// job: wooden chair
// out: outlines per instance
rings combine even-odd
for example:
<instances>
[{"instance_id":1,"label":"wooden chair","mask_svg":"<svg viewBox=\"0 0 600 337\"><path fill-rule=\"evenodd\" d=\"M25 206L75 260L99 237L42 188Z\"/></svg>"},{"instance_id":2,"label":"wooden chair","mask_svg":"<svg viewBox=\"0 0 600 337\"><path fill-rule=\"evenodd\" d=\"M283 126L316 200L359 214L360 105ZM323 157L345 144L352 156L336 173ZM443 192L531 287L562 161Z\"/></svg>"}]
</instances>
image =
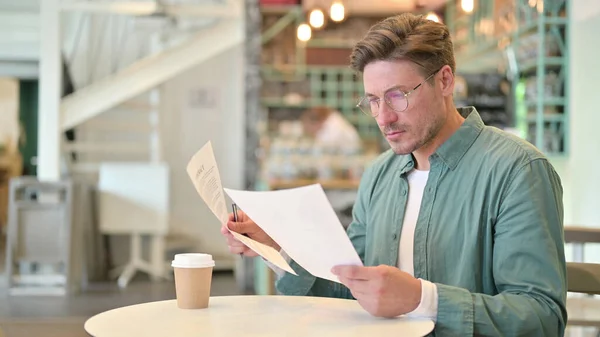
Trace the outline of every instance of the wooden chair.
<instances>
[{"instance_id":1,"label":"wooden chair","mask_svg":"<svg viewBox=\"0 0 600 337\"><path fill-rule=\"evenodd\" d=\"M600 243L600 228L595 228L579 226L565 226L564 230L565 242L572 244L573 248L573 256L574 262L584 262L584 245L587 243Z\"/></svg>"},{"instance_id":2,"label":"wooden chair","mask_svg":"<svg viewBox=\"0 0 600 337\"><path fill-rule=\"evenodd\" d=\"M564 230L565 242L573 245L573 259L577 262L567 262L567 288L568 292L585 294L590 295L600 295L600 264L590 263L584 263L584 245L587 243L600 243L600 229L577 226L566 226ZM589 296L581 296L577 297L569 297L567 301L568 322L568 326L572 326L595 327L598 331L598 336L600 337L600 299Z\"/></svg>"},{"instance_id":3,"label":"wooden chair","mask_svg":"<svg viewBox=\"0 0 600 337\"><path fill-rule=\"evenodd\" d=\"M567 262L567 277L568 291L571 292L581 293L593 295L600 295L600 264L571 262Z\"/></svg>"}]
</instances>

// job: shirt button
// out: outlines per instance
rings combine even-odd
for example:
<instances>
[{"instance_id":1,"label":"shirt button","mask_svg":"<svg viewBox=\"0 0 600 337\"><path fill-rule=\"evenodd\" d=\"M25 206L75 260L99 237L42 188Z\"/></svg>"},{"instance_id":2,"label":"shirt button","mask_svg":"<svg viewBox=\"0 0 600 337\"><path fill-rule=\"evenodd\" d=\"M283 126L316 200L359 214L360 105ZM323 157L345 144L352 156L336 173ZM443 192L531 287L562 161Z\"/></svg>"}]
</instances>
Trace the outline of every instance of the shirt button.
<instances>
[{"instance_id":1,"label":"shirt button","mask_svg":"<svg viewBox=\"0 0 600 337\"><path fill-rule=\"evenodd\" d=\"M393 240L396 240L397 238L397 234L393 234L392 236Z\"/></svg>"},{"instance_id":2,"label":"shirt button","mask_svg":"<svg viewBox=\"0 0 600 337\"><path fill-rule=\"evenodd\" d=\"M427 190L431 193L433 192L433 188L431 187Z\"/></svg>"},{"instance_id":3,"label":"shirt button","mask_svg":"<svg viewBox=\"0 0 600 337\"><path fill-rule=\"evenodd\" d=\"M406 189L403 189L402 191L402 195L404 195L404 197L407 193Z\"/></svg>"}]
</instances>

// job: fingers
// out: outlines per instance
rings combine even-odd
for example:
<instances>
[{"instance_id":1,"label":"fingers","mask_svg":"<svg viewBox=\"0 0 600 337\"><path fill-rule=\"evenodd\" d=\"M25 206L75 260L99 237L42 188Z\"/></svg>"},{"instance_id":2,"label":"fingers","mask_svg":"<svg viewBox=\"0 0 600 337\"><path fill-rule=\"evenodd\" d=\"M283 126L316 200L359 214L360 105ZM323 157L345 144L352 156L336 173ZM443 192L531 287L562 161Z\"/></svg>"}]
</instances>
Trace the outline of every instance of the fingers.
<instances>
[{"instance_id":1,"label":"fingers","mask_svg":"<svg viewBox=\"0 0 600 337\"><path fill-rule=\"evenodd\" d=\"M254 257L258 255L244 244L240 241L236 239L226 226L221 226L221 232L226 239L228 247L230 252L237 255L242 254L249 257Z\"/></svg>"},{"instance_id":2,"label":"fingers","mask_svg":"<svg viewBox=\"0 0 600 337\"><path fill-rule=\"evenodd\" d=\"M236 221L233 213L229 214L228 221L225 225L221 227L221 233L225 236L230 252L237 254L242 254L249 257L255 257L259 255L239 240L234 237L233 233L243 234L256 240L260 241L261 235L266 236L263 230L259 227L243 212L238 210L237 215L237 221Z\"/></svg>"},{"instance_id":3,"label":"fingers","mask_svg":"<svg viewBox=\"0 0 600 337\"><path fill-rule=\"evenodd\" d=\"M241 223L242 222L229 221L226 225L227 228L232 231L243 234L244 233L243 230L244 230L246 226Z\"/></svg>"},{"instance_id":4,"label":"fingers","mask_svg":"<svg viewBox=\"0 0 600 337\"><path fill-rule=\"evenodd\" d=\"M243 211L239 210L238 209L237 214L238 221L247 221L249 220L247 216ZM229 216L228 220L232 223L235 219L233 212L231 212L230 214L229 212Z\"/></svg>"},{"instance_id":5,"label":"fingers","mask_svg":"<svg viewBox=\"0 0 600 337\"><path fill-rule=\"evenodd\" d=\"M252 257L254 257L258 255L253 251L251 249L244 245L240 246L229 246L229 251L234 254L237 255L242 255Z\"/></svg>"},{"instance_id":6,"label":"fingers","mask_svg":"<svg viewBox=\"0 0 600 337\"><path fill-rule=\"evenodd\" d=\"M222 225L220 230L221 234L226 236L227 235L229 234L230 236L230 233L228 229L225 225Z\"/></svg>"},{"instance_id":7,"label":"fingers","mask_svg":"<svg viewBox=\"0 0 600 337\"><path fill-rule=\"evenodd\" d=\"M236 239L230 234L231 238L229 240L228 238L228 243L229 251L237 255L242 254L245 256L254 257L259 255L256 253L244 244L238 240Z\"/></svg>"},{"instance_id":8,"label":"fingers","mask_svg":"<svg viewBox=\"0 0 600 337\"><path fill-rule=\"evenodd\" d=\"M227 225L222 225L220 231L223 236L228 240L233 239L231 240L236 240L232 233L226 226Z\"/></svg>"},{"instance_id":9,"label":"fingers","mask_svg":"<svg viewBox=\"0 0 600 337\"><path fill-rule=\"evenodd\" d=\"M352 293L355 298L359 298L362 295L368 294L372 286L371 282L363 280L359 280L342 277L338 277L341 283L347 287Z\"/></svg>"},{"instance_id":10,"label":"fingers","mask_svg":"<svg viewBox=\"0 0 600 337\"><path fill-rule=\"evenodd\" d=\"M259 228L253 221L249 220L247 221L238 221L240 222L229 221L227 224L227 228L228 228L232 231L242 234L252 234L256 233L259 229Z\"/></svg>"},{"instance_id":11,"label":"fingers","mask_svg":"<svg viewBox=\"0 0 600 337\"><path fill-rule=\"evenodd\" d=\"M244 245L242 242L235 238L235 236L225 228L226 233L224 235L226 239L228 245Z\"/></svg>"},{"instance_id":12,"label":"fingers","mask_svg":"<svg viewBox=\"0 0 600 337\"><path fill-rule=\"evenodd\" d=\"M346 286L350 290L354 297L358 299L362 297L370 297L370 294L382 292L381 281L383 275L379 268L375 267L351 266L337 266L332 269L332 273L338 276L339 281Z\"/></svg>"},{"instance_id":13,"label":"fingers","mask_svg":"<svg viewBox=\"0 0 600 337\"><path fill-rule=\"evenodd\" d=\"M237 216L238 222L242 222L251 221L251 220L246 213L238 209L237 212ZM229 212L228 219L232 223L235 219L232 211L230 214Z\"/></svg>"},{"instance_id":14,"label":"fingers","mask_svg":"<svg viewBox=\"0 0 600 337\"><path fill-rule=\"evenodd\" d=\"M229 244L228 247L230 252L234 254L242 254L246 253L249 249L249 248L242 244Z\"/></svg>"},{"instance_id":15,"label":"fingers","mask_svg":"<svg viewBox=\"0 0 600 337\"><path fill-rule=\"evenodd\" d=\"M231 233L227 227L223 225L220 230L221 233L225 238L229 247L231 251L232 247L236 247L245 246L245 245L235 238Z\"/></svg>"},{"instance_id":16,"label":"fingers","mask_svg":"<svg viewBox=\"0 0 600 337\"><path fill-rule=\"evenodd\" d=\"M346 266L337 266L332 269L332 273L341 278L352 280L370 280L373 276L373 268L369 267L357 266L348 265Z\"/></svg>"}]
</instances>

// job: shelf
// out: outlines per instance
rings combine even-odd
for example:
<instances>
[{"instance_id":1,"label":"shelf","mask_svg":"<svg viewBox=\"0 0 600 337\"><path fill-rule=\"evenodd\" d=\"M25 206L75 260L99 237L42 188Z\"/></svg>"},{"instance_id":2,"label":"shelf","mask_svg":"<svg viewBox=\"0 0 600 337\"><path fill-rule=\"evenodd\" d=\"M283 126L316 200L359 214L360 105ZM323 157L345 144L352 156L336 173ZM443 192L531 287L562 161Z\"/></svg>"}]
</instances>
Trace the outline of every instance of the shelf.
<instances>
[{"instance_id":1,"label":"shelf","mask_svg":"<svg viewBox=\"0 0 600 337\"><path fill-rule=\"evenodd\" d=\"M372 117L368 116L363 113L357 110L356 114L353 114L349 116L345 116L348 121L354 124L364 124L375 123L374 120L376 120Z\"/></svg>"},{"instance_id":2,"label":"shelf","mask_svg":"<svg viewBox=\"0 0 600 337\"><path fill-rule=\"evenodd\" d=\"M357 189L359 185L359 181L357 180L342 179L326 180L300 179L293 180L272 180L268 182L269 189L273 190L286 189L300 187L315 184L321 184L324 190L353 190Z\"/></svg>"},{"instance_id":3,"label":"shelf","mask_svg":"<svg viewBox=\"0 0 600 337\"><path fill-rule=\"evenodd\" d=\"M297 10L302 8L302 6L298 5L287 5L284 4L280 5L262 5L260 6L260 10L262 14L279 14L281 15L289 13L290 11Z\"/></svg>"},{"instance_id":4,"label":"shelf","mask_svg":"<svg viewBox=\"0 0 600 337\"><path fill-rule=\"evenodd\" d=\"M310 100L304 100L296 104L285 102L285 100L281 98L262 98L260 101L264 107L277 108L306 108L311 107L315 104Z\"/></svg>"},{"instance_id":5,"label":"shelf","mask_svg":"<svg viewBox=\"0 0 600 337\"><path fill-rule=\"evenodd\" d=\"M566 100L563 98L549 98L547 99L543 99L542 105L545 106L563 106L566 104ZM539 101L535 100L527 100L526 102L526 106L529 107L536 107Z\"/></svg>"},{"instance_id":6,"label":"shelf","mask_svg":"<svg viewBox=\"0 0 600 337\"><path fill-rule=\"evenodd\" d=\"M333 48L348 49L352 49L355 45L357 41L344 40L340 39L312 39L306 42L307 47L320 48Z\"/></svg>"},{"instance_id":7,"label":"shelf","mask_svg":"<svg viewBox=\"0 0 600 337\"><path fill-rule=\"evenodd\" d=\"M543 61L544 67L545 69L549 67L554 67L552 68L560 67L565 65L565 59L562 57L545 57ZM532 58L532 60L521 63L524 65L520 68L520 73L529 73L533 71L537 71L537 65L538 63L536 58Z\"/></svg>"},{"instance_id":8,"label":"shelf","mask_svg":"<svg viewBox=\"0 0 600 337\"><path fill-rule=\"evenodd\" d=\"M534 32L538 29L539 23L538 24L539 18L534 21L523 26L513 32L513 36L523 35ZM568 25L568 18L562 17L545 17L543 23L547 25Z\"/></svg>"},{"instance_id":9,"label":"shelf","mask_svg":"<svg viewBox=\"0 0 600 337\"><path fill-rule=\"evenodd\" d=\"M498 49L498 41L493 40L491 41L484 41L476 44L476 47L472 48L468 48L468 51L460 54L461 62L477 62L476 58L480 57L482 55L490 53L495 53L502 54ZM473 44L472 42L468 41L464 44L469 46Z\"/></svg>"},{"instance_id":10,"label":"shelf","mask_svg":"<svg viewBox=\"0 0 600 337\"><path fill-rule=\"evenodd\" d=\"M467 14L464 14L457 18L456 18L454 22L455 26L466 25L467 27L470 23L470 20L471 16Z\"/></svg>"},{"instance_id":11,"label":"shelf","mask_svg":"<svg viewBox=\"0 0 600 337\"><path fill-rule=\"evenodd\" d=\"M301 79L297 86L284 78L267 82L275 91L266 90L261 99L261 105L269 111L279 108L286 109L290 112L294 109L306 109L318 106L327 106L337 110L355 126L361 138L366 139L373 139L381 136L379 129L373 127L374 123L367 115L363 116L355 106L359 99L364 93L362 82L351 69L345 66L309 66L300 66L296 68L284 68L288 72L293 72L295 79ZM282 69L268 65L260 67L263 78L267 77L276 78L280 76ZM299 92L302 96L291 99L285 93ZM285 115L276 111L275 119ZM276 96L275 92L280 93Z\"/></svg>"},{"instance_id":12,"label":"shelf","mask_svg":"<svg viewBox=\"0 0 600 337\"><path fill-rule=\"evenodd\" d=\"M565 115L563 114L544 114L543 116L543 120L544 122L563 123L565 122ZM536 123L537 121L537 115L533 114L529 114L527 117L527 121L531 123Z\"/></svg>"},{"instance_id":13,"label":"shelf","mask_svg":"<svg viewBox=\"0 0 600 337\"><path fill-rule=\"evenodd\" d=\"M526 110L515 114L530 112L523 122L529 126L525 138L542 151L553 156L567 154L569 150L569 92L568 83L570 75L569 62L569 48L570 0L558 0L544 3L544 11L540 12L525 0L513 0L497 2L479 1L480 4L491 5L482 7L470 17L470 26L465 29L463 18L458 16L461 10L459 0L452 0L446 8L448 23L453 39L458 42L455 46L457 65L458 70L467 73L508 72L516 89L511 92L511 105L516 110ZM490 39L488 30L479 30L481 22L496 23L495 35ZM560 137L560 145L548 144L547 140L549 134ZM544 74L553 73L552 84L544 78ZM553 95L548 94L544 89L551 85ZM499 17L507 19L498 26Z\"/></svg>"},{"instance_id":14,"label":"shelf","mask_svg":"<svg viewBox=\"0 0 600 337\"><path fill-rule=\"evenodd\" d=\"M287 103L284 99L280 98L262 98L260 101L264 107L275 108L308 108L318 106L327 105L331 106L335 108L346 110L351 109L356 109L354 101L350 104L342 102L338 102L338 104L333 104L329 103L324 100L314 100L306 99L298 103ZM362 114L357 109L356 115L360 115L362 119ZM364 115L365 119L369 116Z\"/></svg>"}]
</instances>

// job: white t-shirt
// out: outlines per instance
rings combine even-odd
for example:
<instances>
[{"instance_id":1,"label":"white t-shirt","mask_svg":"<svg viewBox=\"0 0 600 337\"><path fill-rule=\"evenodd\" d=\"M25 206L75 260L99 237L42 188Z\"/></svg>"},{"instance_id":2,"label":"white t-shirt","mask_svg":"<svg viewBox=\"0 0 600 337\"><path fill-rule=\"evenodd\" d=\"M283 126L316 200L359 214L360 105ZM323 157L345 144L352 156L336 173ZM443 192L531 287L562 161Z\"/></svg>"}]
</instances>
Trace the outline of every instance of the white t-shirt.
<instances>
[{"instance_id":1,"label":"white t-shirt","mask_svg":"<svg viewBox=\"0 0 600 337\"><path fill-rule=\"evenodd\" d=\"M400 239L398 265L399 269L414 276L414 235L423 195L428 178L429 171L422 171L414 169L408 173L407 178L409 186L408 193L408 197L403 222ZM422 287L421 302L417 309L407 315L411 316L426 317L436 321L437 315L437 305L438 299L437 292L437 288L435 284L426 280L420 279Z\"/></svg>"}]
</instances>

